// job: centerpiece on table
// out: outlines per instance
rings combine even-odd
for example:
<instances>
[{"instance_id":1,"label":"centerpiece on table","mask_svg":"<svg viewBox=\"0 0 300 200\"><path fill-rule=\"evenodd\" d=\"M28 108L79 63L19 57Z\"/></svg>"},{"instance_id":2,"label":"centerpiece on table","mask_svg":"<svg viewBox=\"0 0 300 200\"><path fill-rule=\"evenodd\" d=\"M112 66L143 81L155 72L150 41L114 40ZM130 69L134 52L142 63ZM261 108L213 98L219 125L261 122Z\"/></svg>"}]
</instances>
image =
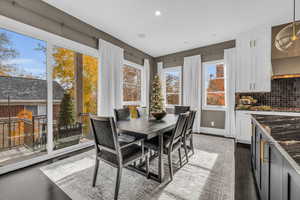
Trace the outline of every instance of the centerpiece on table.
<instances>
[{"instance_id":1,"label":"centerpiece on table","mask_svg":"<svg viewBox=\"0 0 300 200\"><path fill-rule=\"evenodd\" d=\"M160 80L158 75L157 74L154 78L152 85L152 94L151 99L150 112L153 117L157 120L161 120L162 119L166 116L166 112L164 109L164 99L162 93L162 89Z\"/></svg>"}]
</instances>

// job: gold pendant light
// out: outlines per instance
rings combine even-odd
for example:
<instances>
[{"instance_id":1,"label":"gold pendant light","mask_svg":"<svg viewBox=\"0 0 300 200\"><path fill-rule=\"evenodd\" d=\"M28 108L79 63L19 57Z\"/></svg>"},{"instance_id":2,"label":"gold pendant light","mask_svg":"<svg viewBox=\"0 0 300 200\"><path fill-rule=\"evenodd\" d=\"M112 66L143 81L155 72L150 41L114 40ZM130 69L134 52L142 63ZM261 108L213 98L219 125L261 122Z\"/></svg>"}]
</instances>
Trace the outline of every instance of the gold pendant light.
<instances>
[{"instance_id":1,"label":"gold pendant light","mask_svg":"<svg viewBox=\"0 0 300 200\"><path fill-rule=\"evenodd\" d=\"M282 29L276 36L275 41L275 45L278 50L285 52L295 43L295 41L300 39L300 22L296 22L296 4L295 0L294 0L293 11L293 22Z\"/></svg>"}]
</instances>

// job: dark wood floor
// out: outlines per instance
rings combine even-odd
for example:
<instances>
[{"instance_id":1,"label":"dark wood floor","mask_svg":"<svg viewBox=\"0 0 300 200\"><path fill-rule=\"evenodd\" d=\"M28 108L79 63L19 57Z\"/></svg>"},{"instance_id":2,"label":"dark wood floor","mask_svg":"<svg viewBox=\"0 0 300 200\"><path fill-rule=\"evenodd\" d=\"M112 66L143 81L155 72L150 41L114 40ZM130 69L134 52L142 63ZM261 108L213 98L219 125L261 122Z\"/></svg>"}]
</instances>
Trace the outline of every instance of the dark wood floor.
<instances>
[{"instance_id":1,"label":"dark wood floor","mask_svg":"<svg viewBox=\"0 0 300 200\"><path fill-rule=\"evenodd\" d=\"M52 161L48 161L41 164L35 165L15 172L0 176L0 199L3 200L70 200L70 198L58 187L47 178L39 169L41 167L48 164L52 163ZM238 200L258 200L255 188L254 181L251 170L250 163L250 150L248 146L242 145L237 145L236 152L236 185L235 192L236 190L235 199Z\"/></svg>"},{"instance_id":2,"label":"dark wood floor","mask_svg":"<svg viewBox=\"0 0 300 200\"><path fill-rule=\"evenodd\" d=\"M235 161L236 163L236 170L235 174L236 178L235 185L235 200L259 200L259 198L257 194L253 176L251 168L251 158L250 145L237 144Z\"/></svg>"}]
</instances>

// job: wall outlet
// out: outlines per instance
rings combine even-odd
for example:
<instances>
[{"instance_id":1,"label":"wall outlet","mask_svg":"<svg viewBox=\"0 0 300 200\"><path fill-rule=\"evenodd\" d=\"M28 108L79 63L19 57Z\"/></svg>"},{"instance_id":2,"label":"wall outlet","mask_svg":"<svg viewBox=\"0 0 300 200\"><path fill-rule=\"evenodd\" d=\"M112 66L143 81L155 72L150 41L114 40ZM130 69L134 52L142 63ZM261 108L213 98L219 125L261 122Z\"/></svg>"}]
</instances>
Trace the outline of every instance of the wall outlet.
<instances>
[{"instance_id":1,"label":"wall outlet","mask_svg":"<svg viewBox=\"0 0 300 200\"><path fill-rule=\"evenodd\" d=\"M215 126L215 122L213 121L211 121L211 126L214 127Z\"/></svg>"}]
</instances>

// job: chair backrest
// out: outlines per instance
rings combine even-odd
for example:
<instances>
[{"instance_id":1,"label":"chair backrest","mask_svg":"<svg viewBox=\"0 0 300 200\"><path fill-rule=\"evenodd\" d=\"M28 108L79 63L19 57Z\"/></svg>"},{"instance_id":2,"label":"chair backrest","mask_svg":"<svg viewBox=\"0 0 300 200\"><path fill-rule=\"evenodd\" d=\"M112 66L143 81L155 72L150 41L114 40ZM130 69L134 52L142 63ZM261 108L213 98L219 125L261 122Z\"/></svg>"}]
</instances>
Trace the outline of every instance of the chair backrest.
<instances>
[{"instance_id":1,"label":"chair backrest","mask_svg":"<svg viewBox=\"0 0 300 200\"><path fill-rule=\"evenodd\" d=\"M115 124L114 119L113 117L98 117L90 115L91 128L93 133L96 147L98 151L100 151L99 147L109 151L113 153L115 153L119 152L119 148L118 137Z\"/></svg>"},{"instance_id":2,"label":"chair backrest","mask_svg":"<svg viewBox=\"0 0 300 200\"><path fill-rule=\"evenodd\" d=\"M177 120L175 128L172 134L172 139L171 144L177 143L176 142L180 139L181 139L186 131L187 126L187 122L189 115L189 113L181 113L183 114L179 114L178 120Z\"/></svg>"},{"instance_id":3,"label":"chair backrest","mask_svg":"<svg viewBox=\"0 0 300 200\"><path fill-rule=\"evenodd\" d=\"M189 111L190 111L190 106L174 106L174 114L179 115L177 114L185 113Z\"/></svg>"},{"instance_id":4,"label":"chair backrest","mask_svg":"<svg viewBox=\"0 0 300 200\"><path fill-rule=\"evenodd\" d=\"M130 120L130 110L127 106L127 108L118 109L114 109L114 113L115 115L116 121L125 120Z\"/></svg>"},{"instance_id":5,"label":"chair backrest","mask_svg":"<svg viewBox=\"0 0 300 200\"><path fill-rule=\"evenodd\" d=\"M189 131L193 129L194 122L196 113L197 112L193 110L189 112L189 116L187 124L187 131Z\"/></svg>"}]
</instances>

